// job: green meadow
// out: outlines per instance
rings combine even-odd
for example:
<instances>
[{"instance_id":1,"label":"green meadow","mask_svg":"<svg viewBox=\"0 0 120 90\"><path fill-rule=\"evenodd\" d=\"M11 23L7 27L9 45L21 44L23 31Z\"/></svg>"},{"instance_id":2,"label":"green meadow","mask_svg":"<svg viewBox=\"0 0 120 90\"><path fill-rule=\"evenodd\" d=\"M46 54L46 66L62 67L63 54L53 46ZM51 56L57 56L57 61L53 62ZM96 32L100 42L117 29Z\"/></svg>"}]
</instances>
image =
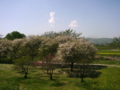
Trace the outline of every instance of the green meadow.
<instances>
[{"instance_id":1,"label":"green meadow","mask_svg":"<svg viewBox=\"0 0 120 90\"><path fill-rule=\"evenodd\" d=\"M35 68L31 67L29 73L28 77L30 77L26 79L22 77L24 76L19 72L15 70L13 70L13 64L0 64L0 90L62 90L60 89L65 90L120 90L120 68L115 66L108 66L104 68L98 70L100 73L101 74L97 77L92 78L88 77L85 78L85 82L81 83L81 82L80 78L70 77L67 76L67 74L63 73L58 73L58 71L60 72L61 70L62 69L58 69L54 72L56 73L55 75L54 73L53 80L49 80L49 78L47 74L46 74L41 70L37 67Z\"/></svg>"}]
</instances>

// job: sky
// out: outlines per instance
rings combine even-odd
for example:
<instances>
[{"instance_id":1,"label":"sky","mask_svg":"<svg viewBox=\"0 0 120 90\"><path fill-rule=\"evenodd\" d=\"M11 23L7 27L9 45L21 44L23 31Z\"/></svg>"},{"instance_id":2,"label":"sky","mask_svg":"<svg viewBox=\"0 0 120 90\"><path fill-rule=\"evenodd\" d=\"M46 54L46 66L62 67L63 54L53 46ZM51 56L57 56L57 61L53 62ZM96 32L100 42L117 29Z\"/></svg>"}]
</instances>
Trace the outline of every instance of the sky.
<instances>
[{"instance_id":1,"label":"sky","mask_svg":"<svg viewBox=\"0 0 120 90\"><path fill-rule=\"evenodd\" d=\"M13 31L17 31L26 35L40 35L46 32L53 31L57 32L66 30L67 29L71 29L77 32L78 33L82 33L82 36L86 37L99 38L103 38L103 37L107 38L111 38L120 36L120 0L0 0L0 34L4 35L3 36L3 37L7 34L12 32Z\"/></svg>"}]
</instances>

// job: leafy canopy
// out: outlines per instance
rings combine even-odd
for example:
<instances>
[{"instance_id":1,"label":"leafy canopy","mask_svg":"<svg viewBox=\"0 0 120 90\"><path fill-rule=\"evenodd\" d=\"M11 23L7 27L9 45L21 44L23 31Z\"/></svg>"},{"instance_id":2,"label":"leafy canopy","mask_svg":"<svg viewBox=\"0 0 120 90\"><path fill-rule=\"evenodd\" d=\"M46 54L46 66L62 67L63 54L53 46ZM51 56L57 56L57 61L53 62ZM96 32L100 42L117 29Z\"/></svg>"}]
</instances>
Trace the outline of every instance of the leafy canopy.
<instances>
[{"instance_id":1,"label":"leafy canopy","mask_svg":"<svg viewBox=\"0 0 120 90\"><path fill-rule=\"evenodd\" d=\"M5 37L6 39L11 40L23 38L27 37L25 35L17 31L12 31L14 32L8 33Z\"/></svg>"}]
</instances>

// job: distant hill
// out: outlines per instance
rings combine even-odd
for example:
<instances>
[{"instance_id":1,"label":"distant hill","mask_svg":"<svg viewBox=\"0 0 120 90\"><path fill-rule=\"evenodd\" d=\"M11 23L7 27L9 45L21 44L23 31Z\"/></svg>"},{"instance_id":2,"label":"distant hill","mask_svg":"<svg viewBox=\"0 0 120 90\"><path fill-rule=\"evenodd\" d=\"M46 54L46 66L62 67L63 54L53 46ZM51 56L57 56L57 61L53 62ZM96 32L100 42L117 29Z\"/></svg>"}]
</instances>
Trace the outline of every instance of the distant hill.
<instances>
[{"instance_id":1,"label":"distant hill","mask_svg":"<svg viewBox=\"0 0 120 90\"><path fill-rule=\"evenodd\" d=\"M114 38L87 38L85 39L91 42L91 43L98 44L102 44L111 43L113 39Z\"/></svg>"}]
</instances>

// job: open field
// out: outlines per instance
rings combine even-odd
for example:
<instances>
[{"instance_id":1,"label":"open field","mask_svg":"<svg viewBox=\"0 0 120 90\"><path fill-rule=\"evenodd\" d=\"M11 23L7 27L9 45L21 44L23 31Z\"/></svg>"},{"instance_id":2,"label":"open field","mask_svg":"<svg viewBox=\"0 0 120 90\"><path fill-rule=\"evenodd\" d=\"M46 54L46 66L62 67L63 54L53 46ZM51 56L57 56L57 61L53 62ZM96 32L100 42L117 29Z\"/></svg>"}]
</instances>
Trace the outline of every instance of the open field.
<instances>
[{"instance_id":1,"label":"open field","mask_svg":"<svg viewBox=\"0 0 120 90\"><path fill-rule=\"evenodd\" d=\"M103 64L116 65L120 65L120 61L112 60L91 60L91 62L89 63L94 64Z\"/></svg>"},{"instance_id":2,"label":"open field","mask_svg":"<svg viewBox=\"0 0 120 90\"><path fill-rule=\"evenodd\" d=\"M115 60L120 61L120 51L118 50L98 50L97 55L102 57L104 57L102 58L107 57L107 59ZM103 58L103 60L104 60L104 59ZM108 60L108 62L109 62L109 61ZM110 62L111 62L111 61L110 60ZM113 60L113 62L114 62L114 61Z\"/></svg>"},{"instance_id":3,"label":"open field","mask_svg":"<svg viewBox=\"0 0 120 90\"><path fill-rule=\"evenodd\" d=\"M67 77L67 75L63 73L58 74L53 77L55 79L53 80L49 80L49 77L38 68L31 68L28 77L30 78L26 79L23 78L21 73L15 70L12 69L13 65L11 64L0 64L0 90L62 90L60 89L65 90L120 90L120 68L111 66L98 70L101 74L98 77L94 78L87 77L85 78L85 82L81 83L81 82L80 78ZM59 69L54 72L60 71L60 69Z\"/></svg>"},{"instance_id":4,"label":"open field","mask_svg":"<svg viewBox=\"0 0 120 90\"><path fill-rule=\"evenodd\" d=\"M103 54L108 55L120 55L120 51L107 50L100 50L99 49L98 54L103 55Z\"/></svg>"}]
</instances>

